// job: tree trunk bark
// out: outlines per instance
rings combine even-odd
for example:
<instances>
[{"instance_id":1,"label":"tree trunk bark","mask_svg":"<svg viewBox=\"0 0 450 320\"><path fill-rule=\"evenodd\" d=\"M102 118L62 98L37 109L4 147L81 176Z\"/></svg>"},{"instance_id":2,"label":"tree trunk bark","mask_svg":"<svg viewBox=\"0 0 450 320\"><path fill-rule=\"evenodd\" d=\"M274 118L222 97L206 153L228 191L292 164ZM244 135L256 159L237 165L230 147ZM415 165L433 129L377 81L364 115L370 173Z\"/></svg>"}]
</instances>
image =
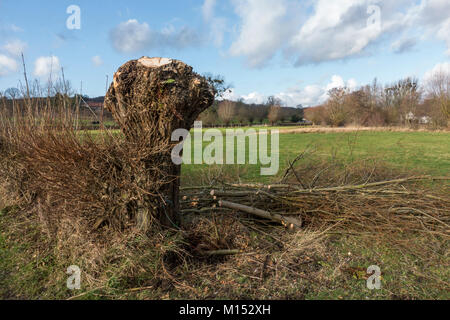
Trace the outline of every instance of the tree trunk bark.
<instances>
[{"instance_id":1,"label":"tree trunk bark","mask_svg":"<svg viewBox=\"0 0 450 320\"><path fill-rule=\"evenodd\" d=\"M148 227L150 221L155 218L166 226L173 227L179 225L179 192L181 167L174 164L171 158L171 150L175 143L171 142L171 137L174 130L179 129L190 130L199 114L214 103L215 90L206 79L193 72L192 68L180 61L166 58L143 58L125 63L115 74L113 82L105 98L105 107L110 111L120 127L128 144L134 147L137 153L136 157L140 165L136 166L136 183L147 193L138 201L137 216L137 223L143 228Z\"/></svg>"}]
</instances>

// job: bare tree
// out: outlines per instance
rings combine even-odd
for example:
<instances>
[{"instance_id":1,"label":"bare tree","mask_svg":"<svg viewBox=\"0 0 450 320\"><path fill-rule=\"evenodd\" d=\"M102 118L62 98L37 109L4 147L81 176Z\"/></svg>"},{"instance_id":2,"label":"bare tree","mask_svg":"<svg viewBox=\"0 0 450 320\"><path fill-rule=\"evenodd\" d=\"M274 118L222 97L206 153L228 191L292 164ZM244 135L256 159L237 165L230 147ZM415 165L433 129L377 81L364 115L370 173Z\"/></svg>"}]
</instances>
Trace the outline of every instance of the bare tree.
<instances>
[{"instance_id":1,"label":"bare tree","mask_svg":"<svg viewBox=\"0 0 450 320\"><path fill-rule=\"evenodd\" d=\"M329 95L330 97L327 103L326 108L329 118L330 124L333 126L343 126L347 118L347 113L345 109L345 103L346 97L348 93L348 88L334 88L329 91Z\"/></svg>"},{"instance_id":2,"label":"bare tree","mask_svg":"<svg viewBox=\"0 0 450 320\"><path fill-rule=\"evenodd\" d=\"M238 101L236 104L236 119L241 125L244 124L248 124L253 122L253 117L249 108L243 101Z\"/></svg>"},{"instance_id":3,"label":"bare tree","mask_svg":"<svg viewBox=\"0 0 450 320\"><path fill-rule=\"evenodd\" d=\"M204 126L209 126L216 125L218 122L217 106L215 102L215 105L214 105L203 112L200 115L198 120L202 122Z\"/></svg>"},{"instance_id":4,"label":"bare tree","mask_svg":"<svg viewBox=\"0 0 450 320\"><path fill-rule=\"evenodd\" d=\"M281 110L282 102L281 100L273 96L269 96L267 100L266 104L269 108L268 115L268 119L271 124L272 125L281 120L282 116Z\"/></svg>"},{"instance_id":5,"label":"bare tree","mask_svg":"<svg viewBox=\"0 0 450 320\"><path fill-rule=\"evenodd\" d=\"M437 122L442 125L450 126L450 73L444 71L444 70L440 70L433 74L426 85L428 93L430 97L434 102L435 108L434 117Z\"/></svg>"},{"instance_id":6,"label":"bare tree","mask_svg":"<svg viewBox=\"0 0 450 320\"><path fill-rule=\"evenodd\" d=\"M404 125L410 125L413 121L413 119L417 111L417 107L421 98L421 93L419 89L418 80L411 78L406 78L399 81L389 87L385 89L388 99L390 106L394 109L394 113L401 115L399 120L403 122Z\"/></svg>"},{"instance_id":7,"label":"bare tree","mask_svg":"<svg viewBox=\"0 0 450 320\"><path fill-rule=\"evenodd\" d=\"M13 100L17 99L21 97L21 93L19 89L15 88L9 88L5 90L4 95L7 99L9 99Z\"/></svg>"},{"instance_id":8,"label":"bare tree","mask_svg":"<svg viewBox=\"0 0 450 320\"><path fill-rule=\"evenodd\" d=\"M281 106L279 105L272 105L269 110L268 117L269 122L273 125L279 121L281 120Z\"/></svg>"},{"instance_id":9,"label":"bare tree","mask_svg":"<svg viewBox=\"0 0 450 320\"><path fill-rule=\"evenodd\" d=\"M236 103L232 101L226 100L225 100L219 104L218 111L218 115L221 120L228 126L231 122L236 113Z\"/></svg>"}]
</instances>

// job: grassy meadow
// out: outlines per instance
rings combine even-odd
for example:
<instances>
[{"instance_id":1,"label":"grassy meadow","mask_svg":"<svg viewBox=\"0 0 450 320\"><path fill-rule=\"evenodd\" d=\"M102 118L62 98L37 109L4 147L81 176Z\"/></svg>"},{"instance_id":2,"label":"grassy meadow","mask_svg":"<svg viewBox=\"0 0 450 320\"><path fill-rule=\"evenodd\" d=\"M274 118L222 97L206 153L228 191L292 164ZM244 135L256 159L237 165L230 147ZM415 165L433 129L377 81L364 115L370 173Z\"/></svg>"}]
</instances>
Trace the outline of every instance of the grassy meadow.
<instances>
[{"instance_id":1,"label":"grassy meadow","mask_svg":"<svg viewBox=\"0 0 450 320\"><path fill-rule=\"evenodd\" d=\"M387 165L398 170L414 172L436 176L446 176L450 171L450 133L438 132L417 132L411 131L407 132L385 131L359 131L339 133L334 132L326 133L286 133L280 132L280 148L279 152L280 162L280 167L278 175L274 177L260 176L260 165L226 165L220 169L231 175L238 176L243 182L274 182L288 167L288 163L307 149L314 153L314 158L305 157L304 161L315 161L319 159L324 161L337 160L346 163L363 159L370 159L383 162ZM188 164L183 166L182 173L183 185L194 185L199 183L196 177L212 169L207 166L203 165ZM247 139L246 159L248 160L248 137ZM284 129L279 127L265 128L266 129ZM204 142L204 147L210 143Z\"/></svg>"}]
</instances>

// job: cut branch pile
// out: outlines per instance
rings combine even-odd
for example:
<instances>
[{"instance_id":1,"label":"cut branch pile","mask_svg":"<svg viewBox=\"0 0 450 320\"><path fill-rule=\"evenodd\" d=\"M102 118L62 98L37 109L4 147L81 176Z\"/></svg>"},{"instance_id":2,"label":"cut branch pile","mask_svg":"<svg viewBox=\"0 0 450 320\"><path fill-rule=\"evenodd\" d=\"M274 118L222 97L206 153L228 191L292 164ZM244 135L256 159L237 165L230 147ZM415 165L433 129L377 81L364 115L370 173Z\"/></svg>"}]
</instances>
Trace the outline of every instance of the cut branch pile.
<instances>
[{"instance_id":1,"label":"cut branch pile","mask_svg":"<svg viewBox=\"0 0 450 320\"><path fill-rule=\"evenodd\" d=\"M298 184L275 184L271 185L257 184L231 184L223 183L215 186L191 187L182 188L182 215L186 217L193 214L201 215L226 212L247 214L255 219L282 225L291 230L295 230L304 227L318 227L330 224L341 231L352 232L356 230L366 232L375 229L379 231L390 231L410 230L446 236L450 235L450 198L427 193L418 189L416 183L435 180L448 181L450 177L437 177L421 176L353 185L347 185L332 187L307 189Z\"/></svg>"}]
</instances>

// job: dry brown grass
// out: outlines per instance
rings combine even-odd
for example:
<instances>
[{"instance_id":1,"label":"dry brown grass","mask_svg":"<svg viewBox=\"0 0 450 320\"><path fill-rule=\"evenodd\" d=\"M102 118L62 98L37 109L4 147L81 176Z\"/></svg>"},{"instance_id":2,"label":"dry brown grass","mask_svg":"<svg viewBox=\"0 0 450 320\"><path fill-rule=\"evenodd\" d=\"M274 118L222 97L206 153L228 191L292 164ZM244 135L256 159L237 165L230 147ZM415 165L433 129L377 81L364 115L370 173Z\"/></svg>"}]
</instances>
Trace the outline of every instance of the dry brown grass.
<instances>
[{"instance_id":1,"label":"dry brown grass","mask_svg":"<svg viewBox=\"0 0 450 320\"><path fill-rule=\"evenodd\" d=\"M98 279L109 262L111 252L125 252L124 243L138 234L160 232L159 217L152 214L152 207L142 213L140 206L144 199L154 199L156 213L164 199L159 191L174 178L163 175L165 163L159 163L158 159L166 158L170 151L167 143L161 143L156 147L144 138L125 143L121 135L106 131L94 135L90 132L75 132L73 114L59 106L40 106L38 113L34 108L15 108L13 117L2 113L0 133L1 148L0 169L2 201L20 206L17 214L24 218L23 224L38 225L40 229L51 241L47 244L53 248L59 261L70 261L83 267L89 275L88 279ZM156 179L143 183L140 179L140 175L144 171ZM150 237L147 244L153 246L158 241Z\"/></svg>"},{"instance_id":2,"label":"dry brown grass","mask_svg":"<svg viewBox=\"0 0 450 320\"><path fill-rule=\"evenodd\" d=\"M316 126L311 127L299 128L292 129L286 128L280 129L280 133L340 133L360 131L361 132L369 131L380 132L437 132L448 133L450 129L449 128L441 129L431 129L424 127L413 128L409 127L385 127L381 126L377 127L348 126L344 127L332 127Z\"/></svg>"}]
</instances>

